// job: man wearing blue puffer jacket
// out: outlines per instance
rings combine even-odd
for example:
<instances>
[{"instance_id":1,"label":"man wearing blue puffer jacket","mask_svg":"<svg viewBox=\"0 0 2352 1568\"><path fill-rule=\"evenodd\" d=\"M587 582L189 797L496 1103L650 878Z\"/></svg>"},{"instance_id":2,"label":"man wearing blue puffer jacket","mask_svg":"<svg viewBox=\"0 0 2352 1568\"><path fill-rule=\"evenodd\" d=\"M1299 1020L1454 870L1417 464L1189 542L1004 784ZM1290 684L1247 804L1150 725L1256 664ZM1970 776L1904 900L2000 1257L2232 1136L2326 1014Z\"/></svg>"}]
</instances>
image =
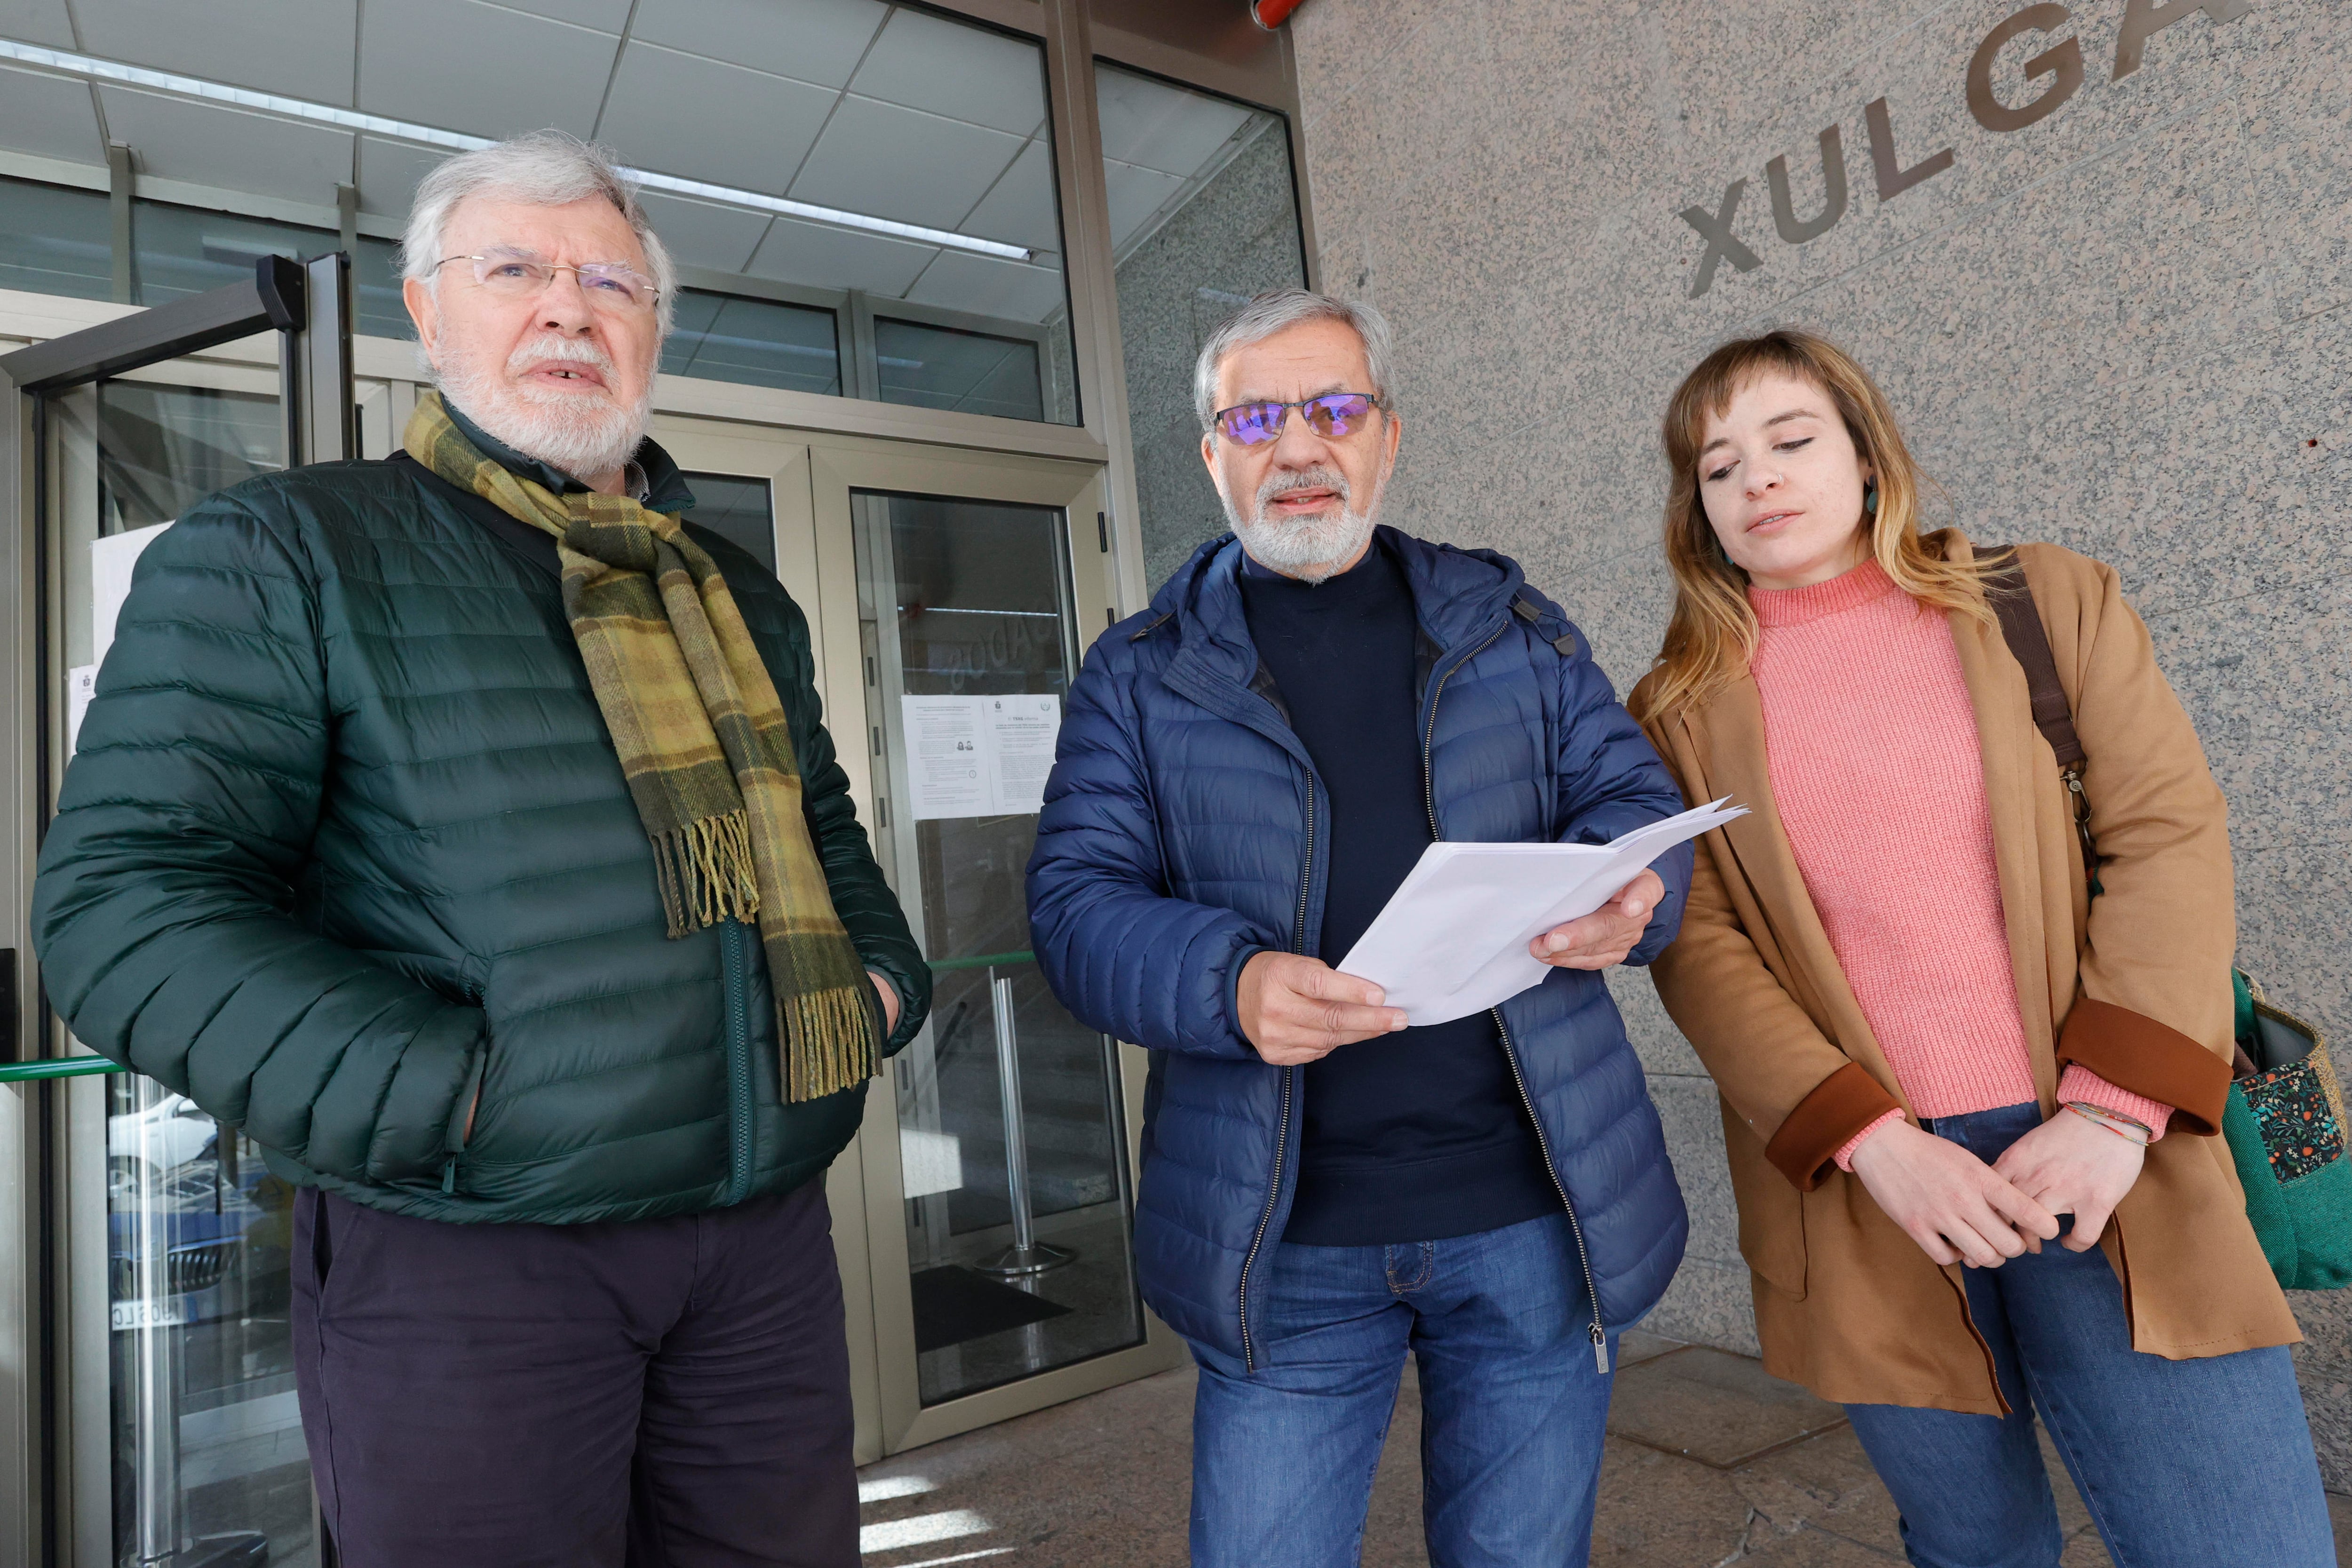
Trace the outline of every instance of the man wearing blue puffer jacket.
<instances>
[{"instance_id":1,"label":"man wearing blue puffer jacket","mask_svg":"<svg viewBox=\"0 0 2352 1568\"><path fill-rule=\"evenodd\" d=\"M1370 983L1332 970L1433 840L1603 842L1683 809L1675 785L1563 616L1503 556L1427 543L1372 521L1400 442L1385 323L1370 307L1293 289L1256 299L1203 345L1195 383L1204 454L1234 532L1201 548L1140 614L1099 638L1072 689L1027 879L1035 951L1056 995L1087 1024L1152 1049L1135 1244L1145 1300L1190 1342L1198 1364L1192 1560L1207 1568L1352 1565L1407 1346L1420 1364L1429 1557L1440 1568L1586 1563L1617 1331L1651 1310L1681 1259L1687 1221L1640 1068L1600 971L1653 959L1675 935L1691 867L1687 846L1669 853L1599 911L1534 940L1551 973L1487 1015L1413 1029Z\"/></svg>"}]
</instances>

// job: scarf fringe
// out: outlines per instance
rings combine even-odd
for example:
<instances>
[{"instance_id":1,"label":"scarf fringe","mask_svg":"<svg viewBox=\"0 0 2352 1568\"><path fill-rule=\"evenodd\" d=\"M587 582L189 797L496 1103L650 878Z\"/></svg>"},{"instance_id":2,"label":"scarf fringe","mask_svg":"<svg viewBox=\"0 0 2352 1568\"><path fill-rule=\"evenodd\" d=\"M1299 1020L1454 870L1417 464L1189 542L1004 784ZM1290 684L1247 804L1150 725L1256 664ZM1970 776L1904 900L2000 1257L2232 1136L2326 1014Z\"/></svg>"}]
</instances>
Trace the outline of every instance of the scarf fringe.
<instances>
[{"instance_id":1,"label":"scarf fringe","mask_svg":"<svg viewBox=\"0 0 2352 1568\"><path fill-rule=\"evenodd\" d=\"M704 818L652 837L658 886L667 919L668 938L676 939L729 920L754 923L761 906L748 811L740 810L719 816Z\"/></svg>"},{"instance_id":2,"label":"scarf fringe","mask_svg":"<svg viewBox=\"0 0 2352 1568\"><path fill-rule=\"evenodd\" d=\"M870 984L861 973L859 986L829 989L779 999L779 1031L784 1041L784 1070L788 1103L803 1103L860 1086L877 1074Z\"/></svg>"}]
</instances>

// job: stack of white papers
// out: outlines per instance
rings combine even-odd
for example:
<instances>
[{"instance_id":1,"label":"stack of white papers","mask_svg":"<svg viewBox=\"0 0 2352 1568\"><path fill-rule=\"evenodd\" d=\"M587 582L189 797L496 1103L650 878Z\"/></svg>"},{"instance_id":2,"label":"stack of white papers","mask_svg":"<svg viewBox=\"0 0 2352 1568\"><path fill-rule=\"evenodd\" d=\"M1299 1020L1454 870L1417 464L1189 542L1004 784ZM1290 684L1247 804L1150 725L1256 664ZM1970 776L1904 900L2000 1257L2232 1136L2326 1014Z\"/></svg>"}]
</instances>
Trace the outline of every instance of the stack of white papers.
<instances>
[{"instance_id":1,"label":"stack of white papers","mask_svg":"<svg viewBox=\"0 0 2352 1568\"><path fill-rule=\"evenodd\" d=\"M1633 831L1606 845L1441 842L1431 846L1337 969L1382 986L1387 1005L1403 1008L1412 1026L1436 1025L1487 1009L1542 982L1550 969L1527 951L1535 936L1601 909L1656 858L1675 847L1747 814L1746 807L1725 808L1727 798Z\"/></svg>"}]
</instances>

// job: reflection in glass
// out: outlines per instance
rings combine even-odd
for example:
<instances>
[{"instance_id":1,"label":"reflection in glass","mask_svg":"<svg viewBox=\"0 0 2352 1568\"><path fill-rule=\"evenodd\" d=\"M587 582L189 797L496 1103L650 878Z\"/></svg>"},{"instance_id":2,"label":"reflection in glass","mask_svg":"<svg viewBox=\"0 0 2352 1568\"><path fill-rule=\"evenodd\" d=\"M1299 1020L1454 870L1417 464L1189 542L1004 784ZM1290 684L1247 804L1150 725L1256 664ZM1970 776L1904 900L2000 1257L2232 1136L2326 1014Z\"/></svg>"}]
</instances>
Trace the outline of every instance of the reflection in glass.
<instances>
[{"instance_id":1,"label":"reflection in glass","mask_svg":"<svg viewBox=\"0 0 2352 1568\"><path fill-rule=\"evenodd\" d=\"M129 381L110 381L98 384L98 478L102 532L110 534L174 520L201 499L233 484L284 467L285 429L278 398L267 395Z\"/></svg>"},{"instance_id":2,"label":"reflection in glass","mask_svg":"<svg viewBox=\"0 0 2352 1568\"><path fill-rule=\"evenodd\" d=\"M318 1563L310 1475L295 1388L289 1319L291 1190L268 1172L259 1147L152 1079L128 1074L81 1082L104 1099L108 1335L115 1560L125 1563L195 1563L295 1568ZM54 488L45 502L63 577L62 670L53 689L70 715L112 633L96 557L103 552L119 586L139 530L174 519L213 489L282 466L283 431L278 400L268 394L118 379L76 389L51 400ZM191 366L191 379L222 373Z\"/></svg>"},{"instance_id":3,"label":"reflection in glass","mask_svg":"<svg viewBox=\"0 0 2352 1568\"><path fill-rule=\"evenodd\" d=\"M688 470L682 475L695 498L695 505L682 515L684 520L709 529L752 554L772 575L777 565L772 504L768 480Z\"/></svg>"},{"instance_id":4,"label":"reflection in glass","mask_svg":"<svg viewBox=\"0 0 2352 1568\"><path fill-rule=\"evenodd\" d=\"M315 1563L309 1470L297 1396L289 1326L292 1188L266 1170L259 1148L150 1079L122 1074L107 1079L110 1336L116 1468L116 1540L122 1559L137 1563L174 1561L173 1552L220 1564Z\"/></svg>"},{"instance_id":5,"label":"reflection in glass","mask_svg":"<svg viewBox=\"0 0 2352 1568\"><path fill-rule=\"evenodd\" d=\"M341 248L341 240L332 230L139 199L132 204L132 301L149 307L250 279L259 257L271 254L305 260ZM415 335L402 296L397 245L389 239L360 235L353 261L353 332L410 340Z\"/></svg>"},{"instance_id":6,"label":"reflection in glass","mask_svg":"<svg viewBox=\"0 0 2352 1568\"><path fill-rule=\"evenodd\" d=\"M672 332L664 342L660 368L662 373L836 395L842 391L835 312L827 310L687 289L678 293Z\"/></svg>"},{"instance_id":7,"label":"reflection in glass","mask_svg":"<svg viewBox=\"0 0 2352 1568\"><path fill-rule=\"evenodd\" d=\"M1193 408L1192 375L1199 350L1210 333L1252 296L1267 289L1305 285L1303 246L1285 123L1276 115L1097 62L1096 73L1113 237L1116 281L1148 582L1156 588L1199 543L1226 531L1223 510L1199 457L1201 428Z\"/></svg>"},{"instance_id":8,"label":"reflection in glass","mask_svg":"<svg viewBox=\"0 0 2352 1568\"><path fill-rule=\"evenodd\" d=\"M618 67L600 133L646 165L1026 251L1026 257L985 254L899 236L781 216L748 223L743 214L665 197L651 203L656 224L693 215L665 228L685 262L818 289L861 291L881 314L891 300L997 321L1007 337L1038 339L1048 362L1067 363L1072 334L1041 44L914 8L842 1L826 6L742 7L730 13L722 68L699 66L667 48L719 56L709 38L698 40L682 7L634 32ZM667 145L677 92L761 104L756 160L723 145ZM1076 425L1079 415L1072 379L1047 370L1045 396L1013 416Z\"/></svg>"},{"instance_id":9,"label":"reflection in glass","mask_svg":"<svg viewBox=\"0 0 2352 1568\"><path fill-rule=\"evenodd\" d=\"M1053 509L868 493L857 497L861 592L876 667L875 719L887 756L891 805L880 840L936 975L932 1020L895 1065L920 1394L929 1405L1141 1342L1144 1331L1129 1256L1130 1212L1115 1044L1071 1017L1052 996L1031 957L1022 877L1035 838L1035 800L1075 658L1063 513ZM996 736L976 766L983 786L976 797L938 763L953 753L956 723ZM1069 1258L1036 1272L1006 1257L1019 1232L1033 1226L1037 1242ZM1025 1157L1026 1215L1018 1213L1014 1152Z\"/></svg>"},{"instance_id":10,"label":"reflection in glass","mask_svg":"<svg viewBox=\"0 0 2352 1568\"><path fill-rule=\"evenodd\" d=\"M103 192L54 185L0 176L0 206L8 216L0 227L0 288L96 300L110 299L112 289L111 233L108 197Z\"/></svg>"},{"instance_id":11,"label":"reflection in glass","mask_svg":"<svg viewBox=\"0 0 2352 1568\"><path fill-rule=\"evenodd\" d=\"M1036 339L985 333L877 317L874 324L882 401L1031 420L1045 420L1047 397L1045 360Z\"/></svg>"}]
</instances>

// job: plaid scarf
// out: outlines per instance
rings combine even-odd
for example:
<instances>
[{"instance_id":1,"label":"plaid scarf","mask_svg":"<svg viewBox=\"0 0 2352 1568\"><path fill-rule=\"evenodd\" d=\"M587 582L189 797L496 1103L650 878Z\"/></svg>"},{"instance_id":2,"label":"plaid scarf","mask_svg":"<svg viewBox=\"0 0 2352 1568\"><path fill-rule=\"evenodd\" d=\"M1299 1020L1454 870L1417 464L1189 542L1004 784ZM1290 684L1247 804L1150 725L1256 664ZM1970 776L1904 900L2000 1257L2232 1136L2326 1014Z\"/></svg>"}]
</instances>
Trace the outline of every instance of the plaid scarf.
<instances>
[{"instance_id":1,"label":"plaid scarf","mask_svg":"<svg viewBox=\"0 0 2352 1568\"><path fill-rule=\"evenodd\" d=\"M673 517L648 510L633 499L589 492L557 495L482 454L452 422L437 393L422 393L404 437L407 453L437 475L556 538L565 611L653 851L670 938L728 921L758 921L778 1007L787 1101L803 1102L861 1085L877 1071L872 985L835 910L803 814L803 786L785 716L772 682L718 567Z\"/></svg>"}]
</instances>

